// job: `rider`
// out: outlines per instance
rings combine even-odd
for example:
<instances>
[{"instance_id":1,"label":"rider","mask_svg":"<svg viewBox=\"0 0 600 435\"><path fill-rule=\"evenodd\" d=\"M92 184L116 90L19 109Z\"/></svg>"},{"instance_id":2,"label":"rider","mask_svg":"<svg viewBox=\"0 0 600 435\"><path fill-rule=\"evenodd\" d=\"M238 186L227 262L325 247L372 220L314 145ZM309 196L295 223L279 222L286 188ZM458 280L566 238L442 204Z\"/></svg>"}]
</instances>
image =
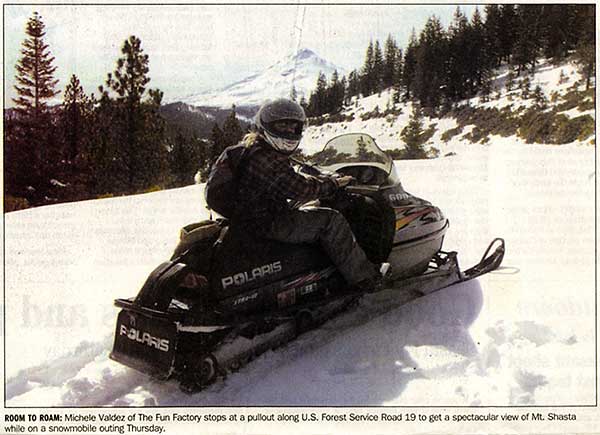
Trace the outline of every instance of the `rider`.
<instances>
[{"instance_id":1,"label":"rider","mask_svg":"<svg viewBox=\"0 0 600 435\"><path fill-rule=\"evenodd\" d=\"M303 108L291 100L280 99L263 104L255 118L256 131L246 135L242 141L250 150L243 170L239 175L238 184L239 188L237 212L233 221L250 233L262 238L291 243L318 243L326 253L350 285L360 291L373 291L382 285L383 276L388 272L389 264L376 265L370 262L356 240L346 219L337 211L329 208L317 207L292 208L288 200L305 202L329 196L337 189L345 186L352 180L350 176L335 177L322 176L316 177L299 174L293 169L290 156L298 147L307 121Z\"/></svg>"}]
</instances>

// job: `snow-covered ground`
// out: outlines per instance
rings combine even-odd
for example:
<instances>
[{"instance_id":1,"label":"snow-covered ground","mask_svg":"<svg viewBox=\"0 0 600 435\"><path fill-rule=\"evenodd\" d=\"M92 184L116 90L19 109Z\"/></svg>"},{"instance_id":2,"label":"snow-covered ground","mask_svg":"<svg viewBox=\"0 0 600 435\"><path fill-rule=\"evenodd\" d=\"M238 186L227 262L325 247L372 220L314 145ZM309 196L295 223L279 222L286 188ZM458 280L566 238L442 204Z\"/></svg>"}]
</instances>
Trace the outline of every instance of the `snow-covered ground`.
<instances>
[{"instance_id":1,"label":"snow-covered ground","mask_svg":"<svg viewBox=\"0 0 600 435\"><path fill-rule=\"evenodd\" d=\"M437 204L452 221L444 248L458 251L463 268L478 261L487 244L495 237L504 237L508 250L501 270L402 306L387 294L366 296L359 306L275 352L267 352L234 375L194 396L182 394L174 382L159 383L109 360L117 311L112 305L113 298L134 296L153 267L168 258L177 241L180 226L207 218L201 185L139 195L36 208L5 214L5 346L6 402L9 406L282 405L471 405L589 405L595 402L595 147L590 145L595 137L563 146L525 144L518 137L491 137L486 145L467 143L463 132L446 143L441 140L442 133L457 126L455 119L434 119L438 129L430 141L445 157L422 161L399 161L395 163L406 190ZM309 128L302 147L310 153L322 148L326 140L344 132L363 131L374 136L382 148L402 148L399 134L412 111L409 104L398 117L360 121L360 115L378 106L383 112L391 95L387 92L363 99L347 111L356 113L355 121ZM547 94L556 87L561 68L541 68L537 81ZM564 92L577 78L567 64ZM490 103L471 102L501 107L511 102L503 98Z\"/></svg>"},{"instance_id":2,"label":"snow-covered ground","mask_svg":"<svg viewBox=\"0 0 600 435\"><path fill-rule=\"evenodd\" d=\"M459 251L463 267L476 262L492 237L504 236L508 250L502 269L476 281L456 286L401 307L368 296L360 306L276 352L268 352L239 372L202 393L192 396L180 393L175 382L157 383L108 359L117 310L111 306L114 298L134 295L152 268L171 254L180 226L206 217L201 185L134 196L51 206L6 214L6 399L8 405L275 405L428 405L591 404L595 396L594 370L594 148L575 144L561 147L525 145L514 139L494 138L489 146L456 146L457 155L428 161L396 161L406 189L434 202L444 210L452 224L444 246Z\"/></svg>"},{"instance_id":3,"label":"snow-covered ground","mask_svg":"<svg viewBox=\"0 0 600 435\"><path fill-rule=\"evenodd\" d=\"M391 114L384 117L367 117L363 121L362 116L370 114L377 109L381 113L394 106L392 89L387 89L378 94L359 99L353 98L352 103L341 112L345 115L353 116L353 120L333 123L327 123L321 126L311 126L307 130L300 148L308 155L322 150L326 141L338 135L353 132L362 132L373 136L382 149L402 149L405 145L400 136L402 129L408 124L414 105L410 102L397 105L396 109L400 108L402 113L395 115ZM555 67L547 61L541 61L531 82L530 91L538 86L549 101L555 93L559 101L574 85L580 92L585 89L576 65L570 61ZM484 101L478 96L467 101L472 107L501 109L509 107L515 112L534 105L533 96L526 100L521 97L522 92L518 89L519 83L524 77L516 78L512 90L508 92L505 87L507 68L503 67L498 70L492 85L492 94L489 101ZM444 142L441 136L446 132L459 126L453 117L431 118L425 116L423 120L424 129L434 127L435 133L425 144L426 148L436 148L443 155L452 151L456 140ZM560 113L571 118L586 115L595 116L594 109L582 111L575 108ZM474 126L466 125L460 135L466 135ZM594 136L587 139L584 143L593 144ZM554 103L550 104L547 110L551 109ZM465 143L459 139L458 143Z\"/></svg>"}]
</instances>

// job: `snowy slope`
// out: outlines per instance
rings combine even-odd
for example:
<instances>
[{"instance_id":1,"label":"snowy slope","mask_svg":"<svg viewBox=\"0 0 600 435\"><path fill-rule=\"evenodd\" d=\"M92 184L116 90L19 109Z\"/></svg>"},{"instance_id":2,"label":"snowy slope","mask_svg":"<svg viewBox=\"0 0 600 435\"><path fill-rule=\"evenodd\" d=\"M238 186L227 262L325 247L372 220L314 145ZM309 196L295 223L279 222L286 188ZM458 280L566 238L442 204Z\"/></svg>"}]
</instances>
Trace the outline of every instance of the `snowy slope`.
<instances>
[{"instance_id":1,"label":"snowy slope","mask_svg":"<svg viewBox=\"0 0 600 435\"><path fill-rule=\"evenodd\" d=\"M480 405L587 403L593 402L594 346L594 149L583 146L527 146L517 141L497 141L491 146L475 146L451 158L414 162L396 162L407 189L439 204L453 223L445 247L458 250L463 266L476 262L488 241L495 236L505 236L508 250L503 269L477 281L458 286L399 308L370 296L361 306L276 352L267 353L235 375L202 394L188 396L179 392L175 383L160 384L108 360L116 314L112 299L134 295L151 269L169 255L181 225L204 218L202 185L135 196L44 207L6 214L6 346L7 400L10 405L40 405L297 404L451 404ZM576 387L568 398L556 393L569 381Z\"/></svg>"},{"instance_id":2,"label":"snowy slope","mask_svg":"<svg viewBox=\"0 0 600 435\"><path fill-rule=\"evenodd\" d=\"M406 126L413 111L413 104L409 102L396 106L401 110L400 114L362 120L361 116L367 115L377 109L382 113L393 106L393 90L389 89L377 94L357 100L353 97L353 102L342 111L342 115L353 116L354 120L325 124L321 126L310 126L307 130L300 147L308 154L320 151L328 139L340 134L352 132L365 132L374 137L381 148L386 149L404 148L404 143L400 136L402 129ZM539 85L546 98L550 100L554 91L559 97L564 96L581 78L574 63L570 62L555 67L546 61L541 61L534 78L531 82L531 90ZM464 102L474 107L502 109L508 107L515 111L532 106L534 98L522 99L517 89L507 92L505 86L507 71L505 67L496 72L498 73L491 87L502 94L499 98L492 98L487 103L476 97ZM442 140L443 133L458 126L456 120L450 116L442 118L432 118L424 117L424 130L433 125L437 133L426 143L426 147L434 147L440 151L442 155L453 151L455 140L447 143ZM595 117L594 109L581 112L576 108L560 113L572 118L584 115ZM469 134L471 126L466 126L461 135ZM590 137L585 143L592 144L595 137ZM459 140L458 143L467 144L467 140ZM560 80L561 71L564 75L564 82ZM577 90L583 90L584 86L580 84ZM549 108L558 103L549 103Z\"/></svg>"},{"instance_id":3,"label":"snowy slope","mask_svg":"<svg viewBox=\"0 0 600 435\"><path fill-rule=\"evenodd\" d=\"M5 214L6 401L9 406L194 405L530 405L593 404L595 399L595 245L595 174L593 138L563 146L529 145L514 137L491 137L487 145L469 144L462 134L443 144L440 135L457 125L453 119L435 119L438 128L430 143L451 156L422 161L397 161L397 169L406 189L437 204L452 221L444 248L458 251L463 268L477 261L492 237L505 237L508 251L500 271L402 306L388 293L365 297L359 306L276 352L268 352L228 379L193 397L181 393L174 382L157 383L108 359L117 312L111 300L135 295L150 271L171 254L181 226L206 218L202 185L132 196L42 207ZM376 119L311 127L302 145L307 151L319 149L327 139L346 131L367 131L385 148L402 147L398 134L412 109L408 105L393 122ZM348 110L366 114L377 105L384 110L388 94L366 98ZM543 70L544 91L556 85L559 69ZM494 104L519 104L499 99Z\"/></svg>"},{"instance_id":4,"label":"snowy slope","mask_svg":"<svg viewBox=\"0 0 600 435\"><path fill-rule=\"evenodd\" d=\"M258 106L268 99L281 98L288 98L294 85L299 99L303 96L308 97L311 91L315 88L318 76L321 71L329 79L336 69L341 77L344 73L343 69L339 68L320 57L310 49L304 48L293 54L289 55L261 72L257 73L217 91L188 96L183 98L183 102L196 106L211 107L219 107L227 110L234 104L238 106Z\"/></svg>"}]
</instances>

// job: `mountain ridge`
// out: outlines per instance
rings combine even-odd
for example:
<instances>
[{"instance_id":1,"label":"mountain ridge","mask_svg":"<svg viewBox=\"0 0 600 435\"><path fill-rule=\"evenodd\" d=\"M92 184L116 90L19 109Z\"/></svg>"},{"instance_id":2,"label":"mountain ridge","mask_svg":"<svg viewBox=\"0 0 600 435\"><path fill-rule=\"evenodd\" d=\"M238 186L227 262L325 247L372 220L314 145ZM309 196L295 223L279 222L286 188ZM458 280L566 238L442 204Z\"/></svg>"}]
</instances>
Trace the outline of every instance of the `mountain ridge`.
<instances>
[{"instance_id":1,"label":"mountain ridge","mask_svg":"<svg viewBox=\"0 0 600 435\"><path fill-rule=\"evenodd\" d=\"M316 83L319 73L323 73L328 78L336 69L341 76L345 73L344 69L321 57L314 51L308 48L301 48L295 53L286 56L263 70L250 75L238 81L229 84L215 91L208 91L179 98L172 102L180 102L198 107L228 109L233 105L237 107L255 108L261 105L266 100L275 98L288 97L294 87L299 98L303 97L308 98Z\"/></svg>"}]
</instances>

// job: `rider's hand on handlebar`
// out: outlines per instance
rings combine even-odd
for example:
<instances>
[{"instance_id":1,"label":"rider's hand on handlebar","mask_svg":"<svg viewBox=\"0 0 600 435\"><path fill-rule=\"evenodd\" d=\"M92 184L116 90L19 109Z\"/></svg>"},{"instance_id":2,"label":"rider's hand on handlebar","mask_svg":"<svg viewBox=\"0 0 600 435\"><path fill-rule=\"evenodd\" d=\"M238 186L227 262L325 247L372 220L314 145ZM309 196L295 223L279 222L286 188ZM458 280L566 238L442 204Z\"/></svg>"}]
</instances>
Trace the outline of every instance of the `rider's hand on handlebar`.
<instances>
[{"instance_id":1,"label":"rider's hand on handlebar","mask_svg":"<svg viewBox=\"0 0 600 435\"><path fill-rule=\"evenodd\" d=\"M333 178L336 183L339 189L347 186L350 182L354 180L355 179L351 176L347 175L346 176L336 177Z\"/></svg>"}]
</instances>

